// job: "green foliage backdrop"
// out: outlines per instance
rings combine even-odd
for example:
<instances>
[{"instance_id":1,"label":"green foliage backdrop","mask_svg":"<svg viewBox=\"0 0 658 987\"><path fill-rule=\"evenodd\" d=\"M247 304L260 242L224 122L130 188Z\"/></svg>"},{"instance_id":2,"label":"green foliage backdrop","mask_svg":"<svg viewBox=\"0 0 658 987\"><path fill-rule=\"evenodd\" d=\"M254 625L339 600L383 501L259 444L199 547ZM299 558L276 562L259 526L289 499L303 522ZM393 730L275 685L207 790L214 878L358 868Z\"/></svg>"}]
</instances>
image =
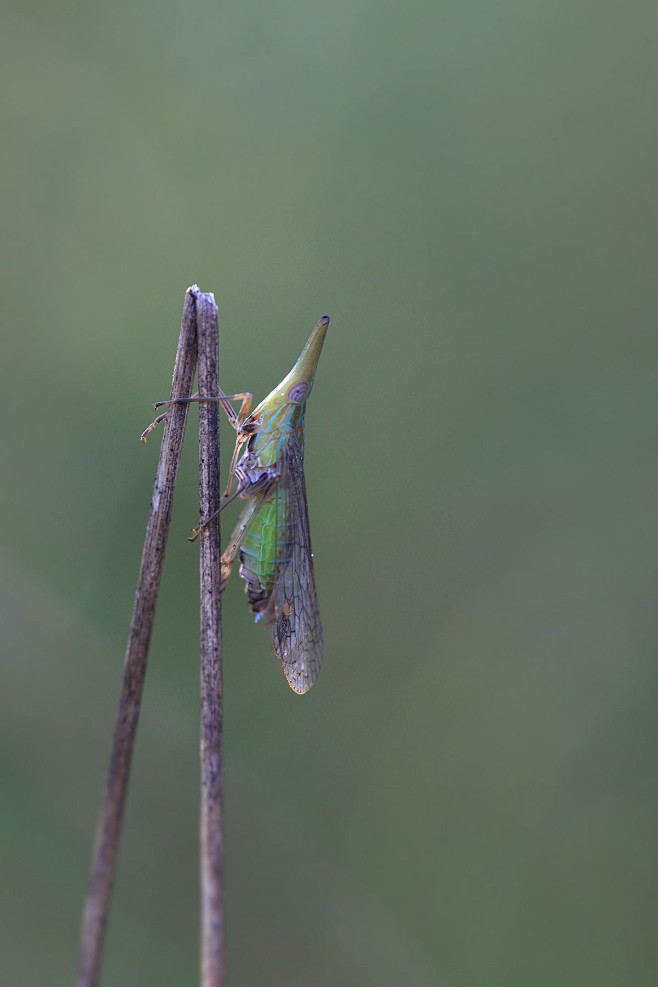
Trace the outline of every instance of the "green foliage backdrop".
<instances>
[{"instance_id":1,"label":"green foliage backdrop","mask_svg":"<svg viewBox=\"0 0 658 987\"><path fill-rule=\"evenodd\" d=\"M224 603L229 984L444 987L649 987L656 982L655 926L657 769L656 570L657 194L655 4L555 0L391 3L136 2L9 5L0 36L5 234L2 245L3 405L0 784L0 980L8 985L68 984L72 980L80 916L158 447L137 442L155 400L167 396L185 288L193 282L215 292L220 310L222 386L262 396L288 371L318 316L333 317L307 415L307 482L326 649L322 679L306 698L290 692L235 579ZM192 985L198 976L197 803L198 670L197 549L184 540L196 517L196 445L190 434L181 473L138 739L103 984Z\"/></svg>"}]
</instances>

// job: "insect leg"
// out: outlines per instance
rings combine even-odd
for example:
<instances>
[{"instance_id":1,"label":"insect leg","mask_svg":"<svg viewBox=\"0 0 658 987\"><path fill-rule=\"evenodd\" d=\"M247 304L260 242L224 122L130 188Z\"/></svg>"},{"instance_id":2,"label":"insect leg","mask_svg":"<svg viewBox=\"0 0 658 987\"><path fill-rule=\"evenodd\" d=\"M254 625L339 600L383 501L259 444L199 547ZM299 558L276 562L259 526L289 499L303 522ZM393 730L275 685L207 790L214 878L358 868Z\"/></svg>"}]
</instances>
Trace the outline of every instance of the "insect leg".
<instances>
[{"instance_id":1,"label":"insect leg","mask_svg":"<svg viewBox=\"0 0 658 987\"><path fill-rule=\"evenodd\" d=\"M223 510L229 504L239 496L240 490L239 490L229 497L226 495L222 500L224 501L218 509L206 520L193 529L193 534L188 539L188 541L193 542L197 539L199 535Z\"/></svg>"},{"instance_id":2,"label":"insect leg","mask_svg":"<svg viewBox=\"0 0 658 987\"><path fill-rule=\"evenodd\" d=\"M225 586L245 538L251 526L270 491L269 488L265 488L259 496L255 497L242 513L235 529L232 534L228 545L221 558L220 581L220 595L224 593Z\"/></svg>"},{"instance_id":3,"label":"insect leg","mask_svg":"<svg viewBox=\"0 0 658 987\"><path fill-rule=\"evenodd\" d=\"M220 402L233 428L239 429L247 416L254 396L248 392L227 395L219 388L219 395L201 398L198 393L187 399L177 399L170 401L163 401L155 403L155 410L166 405L186 403L198 403L208 401L215 401ZM164 412L153 421L141 435L141 440L145 442L151 431L162 421L166 418L168 412ZM241 407L237 413L230 403L231 400L241 400Z\"/></svg>"}]
</instances>

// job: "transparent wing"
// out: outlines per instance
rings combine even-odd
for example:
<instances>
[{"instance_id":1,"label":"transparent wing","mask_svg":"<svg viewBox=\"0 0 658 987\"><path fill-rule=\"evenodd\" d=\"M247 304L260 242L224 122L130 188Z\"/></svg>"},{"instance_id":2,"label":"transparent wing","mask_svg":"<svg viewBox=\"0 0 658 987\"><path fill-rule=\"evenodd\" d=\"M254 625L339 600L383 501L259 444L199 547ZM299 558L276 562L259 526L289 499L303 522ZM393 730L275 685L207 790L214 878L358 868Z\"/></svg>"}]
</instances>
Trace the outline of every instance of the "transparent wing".
<instances>
[{"instance_id":1,"label":"transparent wing","mask_svg":"<svg viewBox=\"0 0 658 987\"><path fill-rule=\"evenodd\" d=\"M315 583L302 453L297 441L293 440L287 444L281 458L277 500L277 572L267 611L268 629L273 649L279 658L291 688L299 694L308 691L317 679L321 667L323 652L323 636Z\"/></svg>"}]
</instances>

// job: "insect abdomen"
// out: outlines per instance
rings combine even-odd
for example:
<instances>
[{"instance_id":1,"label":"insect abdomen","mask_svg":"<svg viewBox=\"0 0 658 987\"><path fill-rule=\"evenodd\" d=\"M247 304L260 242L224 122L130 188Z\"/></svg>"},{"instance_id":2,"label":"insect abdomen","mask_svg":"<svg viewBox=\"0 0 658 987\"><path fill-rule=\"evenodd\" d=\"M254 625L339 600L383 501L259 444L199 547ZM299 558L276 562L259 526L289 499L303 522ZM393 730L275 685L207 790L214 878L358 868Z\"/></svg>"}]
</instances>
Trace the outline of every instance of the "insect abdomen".
<instances>
[{"instance_id":1,"label":"insect abdomen","mask_svg":"<svg viewBox=\"0 0 658 987\"><path fill-rule=\"evenodd\" d=\"M260 613L266 606L272 591L276 570L276 540L275 536L276 514L276 498L272 499L264 503L256 516L244 541L240 554L240 574L245 580L249 604L254 612Z\"/></svg>"}]
</instances>

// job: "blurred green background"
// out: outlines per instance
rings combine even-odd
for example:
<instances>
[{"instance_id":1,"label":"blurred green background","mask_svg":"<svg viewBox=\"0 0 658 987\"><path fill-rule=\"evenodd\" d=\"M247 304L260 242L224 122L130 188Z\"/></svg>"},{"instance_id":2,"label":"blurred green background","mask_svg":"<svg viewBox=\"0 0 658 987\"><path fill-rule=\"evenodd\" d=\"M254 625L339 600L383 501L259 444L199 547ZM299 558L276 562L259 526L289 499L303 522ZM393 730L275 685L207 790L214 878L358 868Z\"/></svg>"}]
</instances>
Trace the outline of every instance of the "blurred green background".
<instances>
[{"instance_id":1,"label":"blurred green background","mask_svg":"<svg viewBox=\"0 0 658 987\"><path fill-rule=\"evenodd\" d=\"M215 292L220 310L222 386L262 396L286 374L320 314L333 317L307 414L307 483L325 640L325 666L317 686L302 699L291 693L235 577L225 599L227 946L230 985L655 986L658 783L656 558L657 171L655 4L555 0L385 3L74 3L55 4L9 5L2 34L3 322L2 619L0 982L14 985L69 984L73 978L80 918L159 443L138 443L156 399L167 397L185 289L191 282ZM198 964L198 551L185 540L198 515L195 429L186 442L151 655L106 954L103 985L193 985Z\"/></svg>"}]
</instances>

